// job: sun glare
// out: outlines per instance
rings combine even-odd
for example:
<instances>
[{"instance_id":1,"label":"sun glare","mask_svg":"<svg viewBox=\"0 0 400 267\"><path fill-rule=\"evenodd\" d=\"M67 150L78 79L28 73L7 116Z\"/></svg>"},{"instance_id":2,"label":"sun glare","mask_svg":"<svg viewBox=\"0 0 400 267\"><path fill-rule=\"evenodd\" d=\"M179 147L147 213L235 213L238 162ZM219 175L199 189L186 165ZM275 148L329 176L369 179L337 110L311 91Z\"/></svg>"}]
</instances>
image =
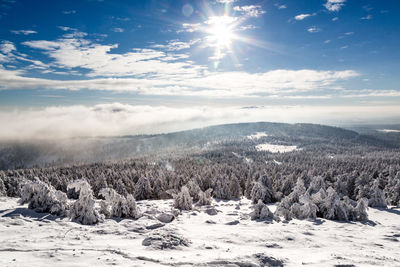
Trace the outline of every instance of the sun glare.
<instances>
[{"instance_id":1,"label":"sun glare","mask_svg":"<svg viewBox=\"0 0 400 267\"><path fill-rule=\"evenodd\" d=\"M206 31L208 33L207 40L209 45L215 48L215 56L218 60L218 58L222 58L225 53L224 51L229 51L230 47L235 36L234 33L235 22L235 18L227 16L216 16L210 18L207 22L208 26L209 25Z\"/></svg>"}]
</instances>

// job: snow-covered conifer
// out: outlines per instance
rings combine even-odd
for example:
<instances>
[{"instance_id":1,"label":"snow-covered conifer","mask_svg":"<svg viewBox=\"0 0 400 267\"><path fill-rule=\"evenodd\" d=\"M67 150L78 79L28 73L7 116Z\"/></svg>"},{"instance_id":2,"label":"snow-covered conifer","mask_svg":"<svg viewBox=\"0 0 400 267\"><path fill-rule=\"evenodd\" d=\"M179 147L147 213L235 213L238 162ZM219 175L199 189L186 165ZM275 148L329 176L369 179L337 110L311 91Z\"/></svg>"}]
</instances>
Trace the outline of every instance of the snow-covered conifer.
<instances>
[{"instance_id":1,"label":"snow-covered conifer","mask_svg":"<svg viewBox=\"0 0 400 267\"><path fill-rule=\"evenodd\" d=\"M212 201L212 195L211 197L212 189L213 188L210 188L205 191L200 191L198 194L198 200L196 204L201 206L210 205L211 205Z\"/></svg>"},{"instance_id":2,"label":"snow-covered conifer","mask_svg":"<svg viewBox=\"0 0 400 267\"><path fill-rule=\"evenodd\" d=\"M294 217L298 219L316 219L318 208L312 201L310 197L307 193L306 193L299 197L299 203L295 203L292 205L290 210Z\"/></svg>"},{"instance_id":3,"label":"snow-covered conifer","mask_svg":"<svg viewBox=\"0 0 400 267\"><path fill-rule=\"evenodd\" d=\"M380 182L378 177L376 180L375 178L373 185L371 189L371 196L369 200L369 206L372 207L376 207L387 208L386 199L383 191L379 188Z\"/></svg>"},{"instance_id":4,"label":"snow-covered conifer","mask_svg":"<svg viewBox=\"0 0 400 267\"><path fill-rule=\"evenodd\" d=\"M110 188L105 188L100 191L100 195L104 197L106 200L101 202L101 212L107 217L118 217L120 218L127 217L136 219L140 217L140 213L137 207L136 202L133 196L129 194L125 197L117 193L114 189Z\"/></svg>"},{"instance_id":5,"label":"snow-covered conifer","mask_svg":"<svg viewBox=\"0 0 400 267\"><path fill-rule=\"evenodd\" d=\"M192 198L190 195L188 188L185 186L184 185L181 189L181 190L174 198L174 207L181 210L191 210L192 208Z\"/></svg>"},{"instance_id":6,"label":"snow-covered conifer","mask_svg":"<svg viewBox=\"0 0 400 267\"><path fill-rule=\"evenodd\" d=\"M31 182L26 183L21 190L21 195L20 204L29 203L28 207L37 211L38 212L48 212L57 215L66 216L68 209L67 199L66 194L60 191L56 191L52 186L45 183L36 178L36 180Z\"/></svg>"},{"instance_id":7,"label":"snow-covered conifer","mask_svg":"<svg viewBox=\"0 0 400 267\"><path fill-rule=\"evenodd\" d=\"M150 183L148 178L147 178L143 176L141 177L140 177L136 185L135 194L135 196L137 200L141 200L150 199L152 195L152 191Z\"/></svg>"},{"instance_id":8,"label":"snow-covered conifer","mask_svg":"<svg viewBox=\"0 0 400 267\"><path fill-rule=\"evenodd\" d=\"M355 208L355 215L357 219L357 220L361 221L366 220L368 219L368 215L367 211L368 207L368 201L366 198L362 198L358 200L357 205Z\"/></svg>"},{"instance_id":9,"label":"snow-covered conifer","mask_svg":"<svg viewBox=\"0 0 400 267\"><path fill-rule=\"evenodd\" d=\"M262 200L259 200L257 204L254 205L253 210L251 213L251 219L254 220L270 220L274 219L274 215L269 209L267 205L262 202Z\"/></svg>"},{"instance_id":10,"label":"snow-covered conifer","mask_svg":"<svg viewBox=\"0 0 400 267\"><path fill-rule=\"evenodd\" d=\"M93 192L90 186L87 181L83 180L79 180L72 183L68 185L68 189L73 189L77 192L79 192L79 197L73 204L70 210L69 215L71 219L75 219L84 224L95 224L102 221L103 217L95 208L95 201L93 197Z\"/></svg>"}]
</instances>

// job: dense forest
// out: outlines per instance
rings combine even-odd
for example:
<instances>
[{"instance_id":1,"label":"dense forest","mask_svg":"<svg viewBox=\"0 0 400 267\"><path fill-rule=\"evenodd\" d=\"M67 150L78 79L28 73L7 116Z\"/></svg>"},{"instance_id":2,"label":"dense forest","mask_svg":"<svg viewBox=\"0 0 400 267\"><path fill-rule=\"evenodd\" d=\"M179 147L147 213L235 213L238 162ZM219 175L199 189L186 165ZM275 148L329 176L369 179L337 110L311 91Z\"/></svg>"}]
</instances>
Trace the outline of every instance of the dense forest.
<instances>
[{"instance_id":1,"label":"dense forest","mask_svg":"<svg viewBox=\"0 0 400 267\"><path fill-rule=\"evenodd\" d=\"M140 214L136 207L136 201L147 199L162 199L175 198L174 207L179 210L190 210L195 205L210 205L213 198L230 200L244 197L251 199L254 204L253 219L266 220L314 219L318 217L336 220L367 220L367 206L385 208L389 205L400 206L400 149L381 145L385 142L374 138L361 136L354 132L335 128L335 131L322 131L321 126L315 126L311 135L309 130L284 131L279 135L264 135L256 139L246 136L241 138L213 139L203 140L204 145L188 151L184 149L168 150L163 153L153 153L122 160L109 161L87 164L77 164L40 168L31 168L0 171L0 194L12 197L21 197L21 203L29 203L29 207L42 211L70 217L86 224L99 223L103 217L123 217L138 218ZM274 153L255 149L255 144L266 143L297 145L298 149L292 152ZM270 212L266 204L277 203L277 208L274 213ZM100 201L100 209L95 207L95 201ZM254 128L241 133L255 132Z\"/></svg>"}]
</instances>

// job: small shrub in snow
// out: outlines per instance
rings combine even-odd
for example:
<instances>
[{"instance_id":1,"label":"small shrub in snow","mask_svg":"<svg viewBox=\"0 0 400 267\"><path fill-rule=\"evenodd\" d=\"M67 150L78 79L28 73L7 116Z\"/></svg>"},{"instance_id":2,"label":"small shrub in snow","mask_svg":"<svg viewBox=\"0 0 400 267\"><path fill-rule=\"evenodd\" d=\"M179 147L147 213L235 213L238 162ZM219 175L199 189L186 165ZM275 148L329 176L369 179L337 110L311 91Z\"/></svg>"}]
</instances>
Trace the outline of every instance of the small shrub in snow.
<instances>
[{"instance_id":1,"label":"small shrub in snow","mask_svg":"<svg viewBox=\"0 0 400 267\"><path fill-rule=\"evenodd\" d=\"M181 210L191 210L192 208L192 197L190 196L188 188L185 186L184 185L181 189L181 192L174 196L174 207Z\"/></svg>"},{"instance_id":2,"label":"small shrub in snow","mask_svg":"<svg viewBox=\"0 0 400 267\"><path fill-rule=\"evenodd\" d=\"M38 179L34 180L36 181L26 183L21 190L21 195L20 204L29 203L28 207L38 212L48 212L57 215L66 215L68 210L67 198L66 194L60 191L55 190L52 186L47 184L43 182Z\"/></svg>"},{"instance_id":3,"label":"small shrub in snow","mask_svg":"<svg viewBox=\"0 0 400 267\"><path fill-rule=\"evenodd\" d=\"M80 180L72 183L73 184L68 185L68 189L74 189L75 191L79 191L79 198L73 204L70 211L69 215L71 219L75 219L84 224L90 225L91 224L95 224L102 221L103 217L95 208L95 201L93 197L93 192L88 182L84 180Z\"/></svg>"},{"instance_id":4,"label":"small shrub in snow","mask_svg":"<svg viewBox=\"0 0 400 267\"><path fill-rule=\"evenodd\" d=\"M120 218L127 217L136 219L140 217L140 213L137 207L136 202L133 196L129 194L125 197L117 193L114 189L110 188L104 188L98 193L106 199L100 203L101 208L100 212L104 214L107 217L118 217Z\"/></svg>"},{"instance_id":5,"label":"small shrub in snow","mask_svg":"<svg viewBox=\"0 0 400 267\"><path fill-rule=\"evenodd\" d=\"M254 220L272 220L274 219L274 215L269 209L267 205L265 204L260 200L259 200L257 204L254 205L254 209L252 213L251 214L251 219Z\"/></svg>"},{"instance_id":6,"label":"small shrub in snow","mask_svg":"<svg viewBox=\"0 0 400 267\"><path fill-rule=\"evenodd\" d=\"M212 189L210 188L205 191L206 192L200 191L198 194L198 200L196 204L200 206L211 205L212 201L212 195L211 197Z\"/></svg>"}]
</instances>

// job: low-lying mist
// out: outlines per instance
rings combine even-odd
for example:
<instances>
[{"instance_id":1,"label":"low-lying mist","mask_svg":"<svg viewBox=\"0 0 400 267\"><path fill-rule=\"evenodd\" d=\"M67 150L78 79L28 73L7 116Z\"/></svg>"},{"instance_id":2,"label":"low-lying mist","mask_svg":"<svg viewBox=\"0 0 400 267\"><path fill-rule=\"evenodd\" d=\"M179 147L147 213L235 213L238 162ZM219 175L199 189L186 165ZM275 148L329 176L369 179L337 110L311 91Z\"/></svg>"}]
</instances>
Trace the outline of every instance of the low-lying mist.
<instances>
[{"instance_id":1,"label":"low-lying mist","mask_svg":"<svg viewBox=\"0 0 400 267\"><path fill-rule=\"evenodd\" d=\"M79 137L117 136L164 133L203 127L211 125L230 123L264 121L292 123L302 122L335 125L369 122L380 122L384 119L395 121L393 117L400 113L400 106L380 106L375 108L360 106L268 106L233 107L198 106L184 107L150 106L132 105L117 103L110 104L100 104L92 106L57 106L34 109L18 109L10 111L0 111L0 122L3 128L0 132L0 140L4 141L11 140L46 140Z\"/></svg>"}]
</instances>

